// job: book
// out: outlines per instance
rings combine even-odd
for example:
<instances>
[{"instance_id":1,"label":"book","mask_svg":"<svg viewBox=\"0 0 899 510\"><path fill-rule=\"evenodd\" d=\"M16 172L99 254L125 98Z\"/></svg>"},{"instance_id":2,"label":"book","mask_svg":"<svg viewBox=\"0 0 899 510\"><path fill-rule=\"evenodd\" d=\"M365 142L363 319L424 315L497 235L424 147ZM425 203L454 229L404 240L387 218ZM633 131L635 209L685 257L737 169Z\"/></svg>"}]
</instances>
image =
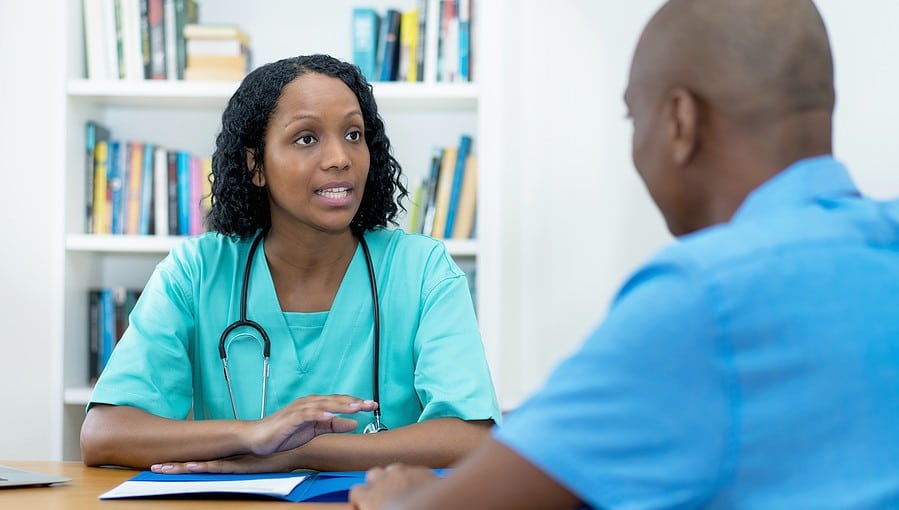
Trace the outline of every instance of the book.
<instances>
[{"instance_id":1,"label":"book","mask_svg":"<svg viewBox=\"0 0 899 510\"><path fill-rule=\"evenodd\" d=\"M441 163L439 182L437 184L433 225L432 229L429 235L437 239L443 239L446 231L447 216L454 177L458 149L454 146L448 146L444 148Z\"/></svg>"},{"instance_id":2,"label":"book","mask_svg":"<svg viewBox=\"0 0 899 510\"><path fill-rule=\"evenodd\" d=\"M140 203L138 218L138 228L136 233L140 235L147 235L151 233L151 227L153 211L152 205L154 184L154 163L155 149L153 144L149 143L143 144L141 178L142 176L141 190L139 203Z\"/></svg>"},{"instance_id":3,"label":"book","mask_svg":"<svg viewBox=\"0 0 899 510\"><path fill-rule=\"evenodd\" d=\"M467 239L472 237L475 220L477 187L477 156L473 154L469 154L464 165L464 175L462 183L462 187L456 209L456 214L451 237L455 239Z\"/></svg>"},{"instance_id":4,"label":"book","mask_svg":"<svg viewBox=\"0 0 899 510\"><path fill-rule=\"evenodd\" d=\"M126 157L127 151L126 142L122 142L117 140L112 140L109 144L106 186L107 184L107 198L109 205L109 231L105 233L120 234L124 231L122 224L123 216L123 202L124 172L126 168Z\"/></svg>"},{"instance_id":5,"label":"book","mask_svg":"<svg viewBox=\"0 0 899 510\"><path fill-rule=\"evenodd\" d=\"M101 500L169 496L181 496L195 498L199 495L221 496L222 494L241 495L255 498L262 497L293 502L347 502L350 489L355 485L365 484L365 471L331 472L310 472L239 474L159 474L148 471L144 471L99 496ZM434 469L435 474L442 477L449 473L451 469Z\"/></svg>"},{"instance_id":6,"label":"book","mask_svg":"<svg viewBox=\"0 0 899 510\"><path fill-rule=\"evenodd\" d=\"M427 180L428 186L426 192L424 211L420 232L427 235L431 235L433 231L436 203L436 192L439 180L440 170L443 157L443 147L435 146L431 150L430 171Z\"/></svg>"},{"instance_id":7,"label":"book","mask_svg":"<svg viewBox=\"0 0 899 510\"><path fill-rule=\"evenodd\" d=\"M250 46L250 39L248 34L236 25L187 23L183 29L183 36L188 41L197 39L208 40L235 40L246 46Z\"/></svg>"},{"instance_id":8,"label":"book","mask_svg":"<svg viewBox=\"0 0 899 510\"><path fill-rule=\"evenodd\" d=\"M459 0L458 7L458 54L459 58L458 63L458 76L460 81L467 82L471 81L470 70L470 49L471 45L470 40L471 33L470 26L471 19L470 14L471 4L471 0Z\"/></svg>"},{"instance_id":9,"label":"book","mask_svg":"<svg viewBox=\"0 0 899 510\"><path fill-rule=\"evenodd\" d=\"M83 0L82 6L83 16L83 25L85 56L85 76L91 80L104 80L113 78L107 61L106 50L106 36L107 27L104 0Z\"/></svg>"},{"instance_id":10,"label":"book","mask_svg":"<svg viewBox=\"0 0 899 510\"><path fill-rule=\"evenodd\" d=\"M139 10L140 50L141 48L142 74L142 78L149 79L151 71L150 67L151 65L150 42L150 30L149 7L149 0L138 0Z\"/></svg>"},{"instance_id":11,"label":"book","mask_svg":"<svg viewBox=\"0 0 899 510\"><path fill-rule=\"evenodd\" d=\"M164 12L163 16L165 63L165 71L166 79L171 80L175 80L179 78L178 71L178 65L177 50L178 40L183 38L176 30L176 0L164 0L163 7Z\"/></svg>"},{"instance_id":12,"label":"book","mask_svg":"<svg viewBox=\"0 0 899 510\"><path fill-rule=\"evenodd\" d=\"M416 54L418 46L418 13L417 8L402 12L399 36L400 40L400 45L397 77L397 81L404 81L413 82L417 81L417 77Z\"/></svg>"},{"instance_id":13,"label":"book","mask_svg":"<svg viewBox=\"0 0 899 510\"><path fill-rule=\"evenodd\" d=\"M399 47L399 36L401 16L400 10L392 9L387 9L382 22L379 37L379 65L380 73L379 77L380 81L395 81L397 76L398 69Z\"/></svg>"},{"instance_id":14,"label":"book","mask_svg":"<svg viewBox=\"0 0 899 510\"><path fill-rule=\"evenodd\" d=\"M148 30L149 62L147 78L157 80L166 79L168 67L167 62L166 39L165 0L148 0Z\"/></svg>"},{"instance_id":15,"label":"book","mask_svg":"<svg viewBox=\"0 0 899 510\"><path fill-rule=\"evenodd\" d=\"M109 140L98 140L96 143L95 153L93 191L94 190L92 225L90 232L96 234L106 234L111 233L110 218L111 220L110 207L107 190L108 190Z\"/></svg>"},{"instance_id":16,"label":"book","mask_svg":"<svg viewBox=\"0 0 899 510\"><path fill-rule=\"evenodd\" d=\"M169 235L169 221L168 216L169 212L168 193L168 154L165 148L161 147L156 147L154 152L153 165L153 192L152 196L153 218L152 233L156 235Z\"/></svg>"},{"instance_id":17,"label":"book","mask_svg":"<svg viewBox=\"0 0 899 510\"><path fill-rule=\"evenodd\" d=\"M120 71L120 77L126 80L144 80L144 68L141 38L141 25L140 0L116 0L120 7L119 11L121 31L121 43L120 47L121 55L121 61L124 67Z\"/></svg>"},{"instance_id":18,"label":"book","mask_svg":"<svg viewBox=\"0 0 899 510\"><path fill-rule=\"evenodd\" d=\"M92 233L94 224L94 201L96 194L95 188L96 172L96 149L98 141L108 141L110 137L110 130L104 125L92 120L85 122L85 233Z\"/></svg>"},{"instance_id":19,"label":"book","mask_svg":"<svg viewBox=\"0 0 899 510\"><path fill-rule=\"evenodd\" d=\"M124 182L123 204L124 212L123 230L122 233L130 235L135 235L139 232L141 202L143 179L143 151L144 147L141 142L133 141L127 142L127 149L128 153L127 158L127 178Z\"/></svg>"},{"instance_id":20,"label":"book","mask_svg":"<svg viewBox=\"0 0 899 510\"><path fill-rule=\"evenodd\" d=\"M427 6L428 0L417 0L418 24L417 42L415 67L416 65L416 81L424 81L425 52L426 50L427 24Z\"/></svg>"},{"instance_id":21,"label":"book","mask_svg":"<svg viewBox=\"0 0 899 510\"><path fill-rule=\"evenodd\" d=\"M99 290L93 289L88 291L88 384L92 386L96 383L97 378L99 374L99 365L100 339L101 335L100 326L100 307L99 298L100 294Z\"/></svg>"},{"instance_id":22,"label":"book","mask_svg":"<svg viewBox=\"0 0 899 510\"><path fill-rule=\"evenodd\" d=\"M184 74L186 67L186 40L184 36L184 29L186 25L197 23L199 19L198 6L196 0L174 0L175 26L174 25L175 39L175 49L176 71L177 79L184 79Z\"/></svg>"},{"instance_id":23,"label":"book","mask_svg":"<svg viewBox=\"0 0 899 510\"><path fill-rule=\"evenodd\" d=\"M466 160L471 150L472 139L470 135L464 134L460 136L460 141L457 150L457 155L449 199L444 234L444 238L451 238L454 226L460 196L462 188L462 182L464 177Z\"/></svg>"},{"instance_id":24,"label":"book","mask_svg":"<svg viewBox=\"0 0 899 510\"><path fill-rule=\"evenodd\" d=\"M359 67L361 72L369 82L374 81L379 78L378 69L378 36L380 24L380 17L375 9L364 7L354 7L352 14L352 34L353 40L352 47L354 64Z\"/></svg>"},{"instance_id":25,"label":"book","mask_svg":"<svg viewBox=\"0 0 899 510\"><path fill-rule=\"evenodd\" d=\"M179 158L178 151L173 150L167 152L167 180L168 190L167 194L168 208L168 231L169 235L180 235L180 215L179 211L180 207L180 200L178 190L179 185L178 176L178 162Z\"/></svg>"},{"instance_id":26,"label":"book","mask_svg":"<svg viewBox=\"0 0 899 510\"><path fill-rule=\"evenodd\" d=\"M178 207L178 229L177 233L180 235L190 235L190 219L191 197L190 190L191 186L190 167L190 154L179 150L177 162L177 185Z\"/></svg>"},{"instance_id":27,"label":"book","mask_svg":"<svg viewBox=\"0 0 899 510\"><path fill-rule=\"evenodd\" d=\"M426 32L424 35L424 68L423 81L433 83L438 81L439 54L440 48L440 31L441 9L441 0L426 0Z\"/></svg>"},{"instance_id":28,"label":"book","mask_svg":"<svg viewBox=\"0 0 899 510\"><path fill-rule=\"evenodd\" d=\"M238 81L242 80L246 73L242 69L230 68L185 67L183 79L186 81Z\"/></svg>"}]
</instances>

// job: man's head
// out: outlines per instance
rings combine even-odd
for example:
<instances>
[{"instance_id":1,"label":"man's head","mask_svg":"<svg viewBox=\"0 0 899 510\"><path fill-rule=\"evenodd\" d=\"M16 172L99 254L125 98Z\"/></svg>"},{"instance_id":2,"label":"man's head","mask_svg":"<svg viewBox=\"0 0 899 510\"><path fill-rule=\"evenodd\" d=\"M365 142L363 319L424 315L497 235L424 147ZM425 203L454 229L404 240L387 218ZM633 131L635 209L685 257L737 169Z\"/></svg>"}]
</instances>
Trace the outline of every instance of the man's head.
<instances>
[{"instance_id":1,"label":"man's head","mask_svg":"<svg viewBox=\"0 0 899 510\"><path fill-rule=\"evenodd\" d=\"M799 158L830 153L831 122L834 100L832 59L826 29L811 0L670 0L656 13L644 30L634 54L625 100L634 123L633 162L675 236L688 233L728 219L751 190Z\"/></svg>"}]
</instances>

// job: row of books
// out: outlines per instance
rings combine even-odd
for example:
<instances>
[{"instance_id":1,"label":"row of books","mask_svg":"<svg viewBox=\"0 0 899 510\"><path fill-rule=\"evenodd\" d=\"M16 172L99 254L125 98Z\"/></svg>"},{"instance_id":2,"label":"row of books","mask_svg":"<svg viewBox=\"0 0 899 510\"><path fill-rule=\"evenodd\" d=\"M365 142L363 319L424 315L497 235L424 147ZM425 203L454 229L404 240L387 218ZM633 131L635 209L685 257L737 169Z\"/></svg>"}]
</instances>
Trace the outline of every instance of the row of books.
<instances>
[{"instance_id":1,"label":"row of books","mask_svg":"<svg viewBox=\"0 0 899 510\"><path fill-rule=\"evenodd\" d=\"M182 150L172 150L144 141L129 141L112 138L109 128L95 121L87 121L85 129L86 140L85 155L85 232L95 234L163 235L195 235L204 232L204 219L210 206L211 184L211 158L198 156Z\"/></svg>"},{"instance_id":2,"label":"row of books","mask_svg":"<svg viewBox=\"0 0 899 510\"><path fill-rule=\"evenodd\" d=\"M352 24L353 63L358 66L369 81L450 82L471 82L471 47L472 0L418 0L416 8L403 11L389 7L382 15L372 7L357 7L353 9Z\"/></svg>"},{"instance_id":3,"label":"row of books","mask_svg":"<svg viewBox=\"0 0 899 510\"><path fill-rule=\"evenodd\" d=\"M472 136L462 133L458 146L434 147L432 151L429 172L412 191L412 201L408 231L425 234L438 239L466 239L474 236L477 195L477 156L472 153Z\"/></svg>"},{"instance_id":4,"label":"row of books","mask_svg":"<svg viewBox=\"0 0 899 510\"><path fill-rule=\"evenodd\" d=\"M150 80L183 79L186 65L186 43L183 32L186 25L198 22L199 17L197 0L82 0L84 33L85 73L87 78L93 80Z\"/></svg>"},{"instance_id":5,"label":"row of books","mask_svg":"<svg viewBox=\"0 0 899 510\"><path fill-rule=\"evenodd\" d=\"M142 290L120 287L104 287L88 290L88 383L93 385L108 361L115 346L128 324L128 318Z\"/></svg>"}]
</instances>

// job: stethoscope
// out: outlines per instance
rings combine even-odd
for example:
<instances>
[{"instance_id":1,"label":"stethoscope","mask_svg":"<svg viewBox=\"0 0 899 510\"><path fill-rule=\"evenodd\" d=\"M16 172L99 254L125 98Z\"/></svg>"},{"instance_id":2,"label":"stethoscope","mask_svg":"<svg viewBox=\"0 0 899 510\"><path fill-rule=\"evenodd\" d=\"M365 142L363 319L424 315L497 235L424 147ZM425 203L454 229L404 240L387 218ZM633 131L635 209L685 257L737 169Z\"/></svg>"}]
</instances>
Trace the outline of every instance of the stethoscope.
<instances>
[{"instance_id":1,"label":"stethoscope","mask_svg":"<svg viewBox=\"0 0 899 510\"><path fill-rule=\"evenodd\" d=\"M267 231L263 229L253 241L247 257L245 272L243 277L240 301L240 318L225 328L220 338L219 351L223 366L225 378L235 419L239 419L235 396L229 370L226 347L226 339L231 332L240 327L248 327L255 330L261 336L263 344L263 377L260 419L264 417L268 379L270 371L270 356L271 342L264 328L257 322L247 319L247 298L251 266L258 246ZM364 237L360 235L358 238L366 261L372 297L373 321L373 375L372 386L373 400L380 405L373 412L373 420L364 428L363 433L374 433L388 430L381 422L381 416L379 390L379 368L380 318L376 280L370 252Z\"/></svg>"}]
</instances>

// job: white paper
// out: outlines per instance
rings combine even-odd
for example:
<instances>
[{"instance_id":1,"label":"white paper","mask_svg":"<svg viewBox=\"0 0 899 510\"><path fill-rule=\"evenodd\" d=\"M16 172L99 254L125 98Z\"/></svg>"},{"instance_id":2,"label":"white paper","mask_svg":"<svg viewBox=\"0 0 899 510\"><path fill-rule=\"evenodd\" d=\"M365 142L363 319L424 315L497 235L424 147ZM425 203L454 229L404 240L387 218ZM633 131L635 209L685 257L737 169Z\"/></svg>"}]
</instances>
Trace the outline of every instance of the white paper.
<instances>
[{"instance_id":1,"label":"white paper","mask_svg":"<svg viewBox=\"0 0 899 510\"><path fill-rule=\"evenodd\" d=\"M184 494L217 493L249 494L276 497L285 497L309 476L299 475L294 477L276 478L267 478L247 480L197 481L126 481L115 488L101 495L99 499L109 499L156 496Z\"/></svg>"}]
</instances>

